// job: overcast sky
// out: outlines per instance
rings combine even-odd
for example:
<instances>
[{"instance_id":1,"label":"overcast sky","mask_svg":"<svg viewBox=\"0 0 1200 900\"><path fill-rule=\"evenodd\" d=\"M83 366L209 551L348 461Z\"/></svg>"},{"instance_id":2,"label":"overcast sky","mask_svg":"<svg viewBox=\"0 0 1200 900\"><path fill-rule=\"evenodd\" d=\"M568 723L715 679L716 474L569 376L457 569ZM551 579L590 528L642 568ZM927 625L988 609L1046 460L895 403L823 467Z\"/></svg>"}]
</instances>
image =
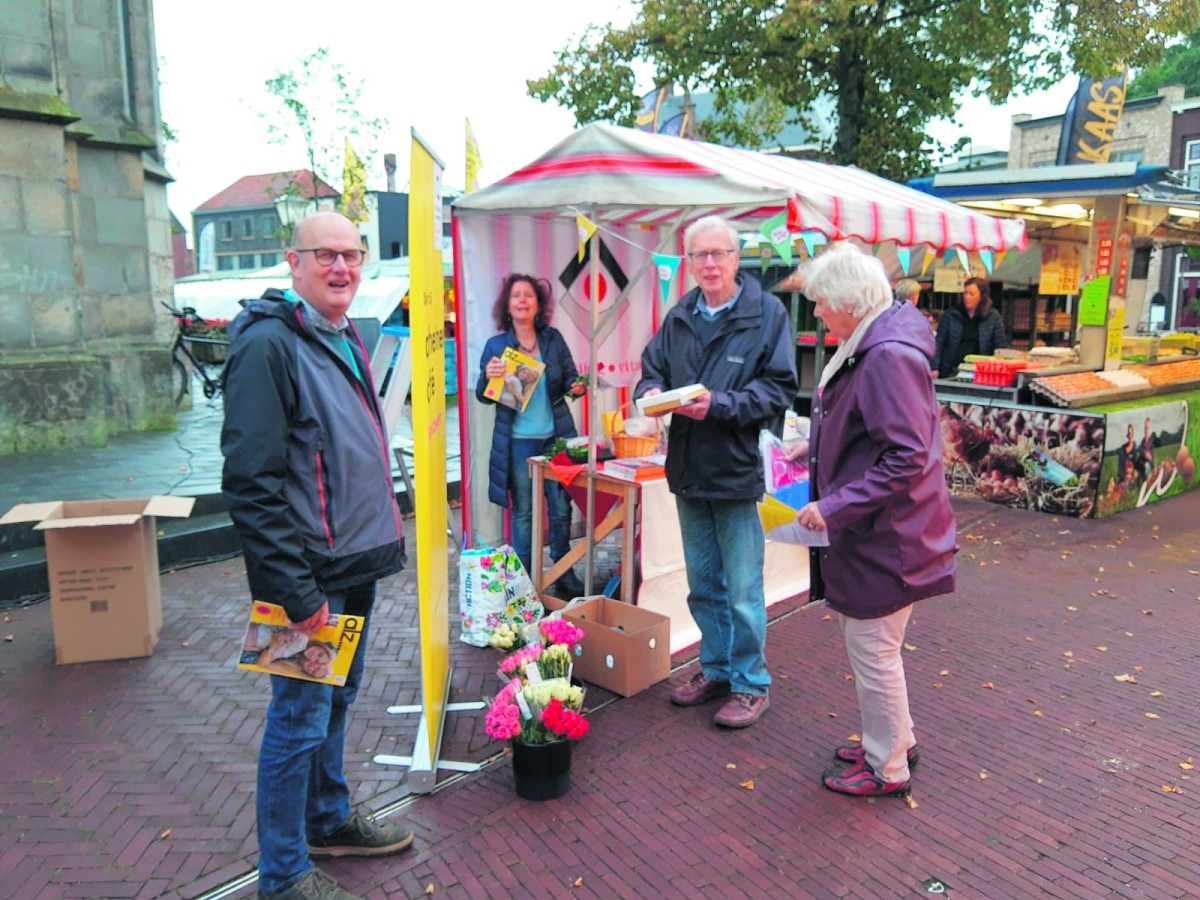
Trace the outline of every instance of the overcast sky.
<instances>
[{"instance_id":1,"label":"overcast sky","mask_svg":"<svg viewBox=\"0 0 1200 900\"><path fill-rule=\"evenodd\" d=\"M365 83L363 105L369 114L388 119L391 126L379 149L379 163L370 174L371 187L383 188L382 152L397 154L397 188L407 183L410 128L415 128L446 165L445 184L461 188L465 180L464 119L469 117L483 157L480 185L490 184L538 157L573 130L573 117L564 109L528 98L524 82L548 72L557 51L572 44L589 23L627 25L637 9L629 0L592 0L586 4L559 0L437 0L431 3L390 0L363 0L347 4L242 0L156 0L154 7L163 117L179 137L167 150L167 166L177 181L169 188L170 207L190 230L192 210L241 176L306 167L303 146L285 147L270 143L258 113L271 108L262 83L281 69L293 68L318 46L329 46L332 57ZM996 110L981 101L968 101L955 123L941 123L932 130L943 141L968 133L976 145L1008 149L1010 115L1019 111L1041 116L1062 113L1074 85L1062 85L1058 90L1018 100Z\"/></svg>"}]
</instances>

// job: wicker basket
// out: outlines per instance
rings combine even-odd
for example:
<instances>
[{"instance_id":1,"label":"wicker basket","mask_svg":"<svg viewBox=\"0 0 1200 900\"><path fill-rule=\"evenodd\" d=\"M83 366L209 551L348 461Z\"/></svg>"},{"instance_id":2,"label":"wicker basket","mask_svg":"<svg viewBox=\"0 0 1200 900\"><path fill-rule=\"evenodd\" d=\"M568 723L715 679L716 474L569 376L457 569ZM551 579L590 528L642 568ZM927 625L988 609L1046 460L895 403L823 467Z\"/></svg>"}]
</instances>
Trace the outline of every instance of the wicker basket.
<instances>
[{"instance_id":1,"label":"wicker basket","mask_svg":"<svg viewBox=\"0 0 1200 900\"><path fill-rule=\"evenodd\" d=\"M661 426L657 418L651 418L655 426L655 434L645 437L636 437L626 434L624 430L624 419L619 417L613 431L612 440L614 455L618 458L627 458L644 456L653 454L658 445L659 433ZM619 408L622 414L633 403L627 403Z\"/></svg>"}]
</instances>

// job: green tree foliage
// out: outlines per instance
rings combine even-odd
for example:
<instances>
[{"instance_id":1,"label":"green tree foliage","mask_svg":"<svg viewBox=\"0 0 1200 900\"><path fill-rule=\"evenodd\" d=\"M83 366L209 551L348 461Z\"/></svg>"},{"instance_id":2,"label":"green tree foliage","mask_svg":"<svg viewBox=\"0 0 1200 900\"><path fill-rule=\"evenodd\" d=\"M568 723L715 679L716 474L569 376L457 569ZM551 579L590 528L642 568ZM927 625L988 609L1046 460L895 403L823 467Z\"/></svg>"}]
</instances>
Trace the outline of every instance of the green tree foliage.
<instances>
[{"instance_id":1,"label":"green tree foliage","mask_svg":"<svg viewBox=\"0 0 1200 900\"><path fill-rule=\"evenodd\" d=\"M1171 37L1193 29L1200 16L1199 0L826 0L641 0L641 12L627 29L590 27L575 46L560 51L555 66L543 77L526 82L532 97L555 101L574 111L578 125L600 120L631 125L640 103L634 68L640 61L653 67L656 82L671 81L689 91L713 91L717 116L702 126L702 137L734 144L760 144L778 134L789 112L812 133L835 132L826 153L833 162L856 165L898 180L922 173L931 142L924 133L930 120L955 114L958 97L970 92L1001 104L1015 92L1042 89L1076 72L1101 75L1123 60L1133 67L1155 64ZM813 128L813 101L823 96L834 99L836 128Z\"/></svg>"},{"instance_id":2,"label":"green tree foliage","mask_svg":"<svg viewBox=\"0 0 1200 900\"><path fill-rule=\"evenodd\" d=\"M259 113L266 125L269 138L275 143L287 145L299 140L304 145L309 169L328 184L336 185L342 182L345 140L347 136L368 170L375 155L380 136L389 124L382 118L371 118L360 108L363 82L349 74L341 64L331 58L328 48L320 48L300 61L296 68L278 72L265 82L265 89L272 102L272 111ZM294 183L284 190L284 195L299 196L299 188ZM312 184L312 196L304 199L317 199L317 184Z\"/></svg>"},{"instance_id":3,"label":"green tree foliage","mask_svg":"<svg viewBox=\"0 0 1200 900\"><path fill-rule=\"evenodd\" d=\"M1183 84L1186 88L1186 95L1190 97L1200 95L1200 28L1180 41L1166 48L1161 62L1140 72L1129 85L1128 96L1132 98L1155 95L1160 87L1170 84Z\"/></svg>"}]
</instances>

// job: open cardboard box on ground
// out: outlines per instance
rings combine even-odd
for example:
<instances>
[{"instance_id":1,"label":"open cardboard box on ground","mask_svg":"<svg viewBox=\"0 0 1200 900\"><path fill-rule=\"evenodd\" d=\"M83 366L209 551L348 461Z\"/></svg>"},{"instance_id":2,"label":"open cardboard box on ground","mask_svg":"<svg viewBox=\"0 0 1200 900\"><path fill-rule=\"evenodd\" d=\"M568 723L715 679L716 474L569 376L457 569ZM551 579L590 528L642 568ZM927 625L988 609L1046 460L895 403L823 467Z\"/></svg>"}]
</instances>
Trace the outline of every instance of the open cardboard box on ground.
<instances>
[{"instance_id":1,"label":"open cardboard box on ground","mask_svg":"<svg viewBox=\"0 0 1200 900\"><path fill-rule=\"evenodd\" d=\"M0 524L31 522L44 533L51 598L51 611L57 664L151 656L162 627L162 614L155 516L186 518L191 512L195 498L156 496L147 498L120 500L56 501L16 505L0 518Z\"/></svg>"},{"instance_id":2,"label":"open cardboard box on ground","mask_svg":"<svg viewBox=\"0 0 1200 900\"><path fill-rule=\"evenodd\" d=\"M563 611L563 618L583 629L586 635L574 663L574 676L624 696L633 695L668 677L670 673L670 621L666 616L599 595Z\"/></svg>"}]
</instances>

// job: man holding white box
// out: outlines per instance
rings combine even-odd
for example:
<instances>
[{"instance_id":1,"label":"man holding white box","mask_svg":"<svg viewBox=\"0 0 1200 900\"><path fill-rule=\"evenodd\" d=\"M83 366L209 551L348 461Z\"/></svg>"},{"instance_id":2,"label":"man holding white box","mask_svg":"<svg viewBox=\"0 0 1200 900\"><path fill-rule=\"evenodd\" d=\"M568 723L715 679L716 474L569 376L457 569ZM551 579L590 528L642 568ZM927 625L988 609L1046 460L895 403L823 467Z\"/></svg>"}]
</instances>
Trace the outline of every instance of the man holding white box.
<instances>
[{"instance_id":1,"label":"man holding white box","mask_svg":"<svg viewBox=\"0 0 1200 900\"><path fill-rule=\"evenodd\" d=\"M755 724L769 706L770 677L765 660L766 616L763 583L764 537L756 506L765 491L757 438L762 427L781 435L784 415L798 392L793 334L786 308L753 278L738 275L739 241L736 230L720 217L707 216L689 225L684 240L691 274L699 286L686 294L669 312L642 355L643 376L634 393L640 399L698 384L708 389L672 411L665 475L677 504L689 586L688 606L701 632L700 671L672 691L673 704L693 706L728 697L714 718L717 725L740 729Z\"/></svg>"}]
</instances>

